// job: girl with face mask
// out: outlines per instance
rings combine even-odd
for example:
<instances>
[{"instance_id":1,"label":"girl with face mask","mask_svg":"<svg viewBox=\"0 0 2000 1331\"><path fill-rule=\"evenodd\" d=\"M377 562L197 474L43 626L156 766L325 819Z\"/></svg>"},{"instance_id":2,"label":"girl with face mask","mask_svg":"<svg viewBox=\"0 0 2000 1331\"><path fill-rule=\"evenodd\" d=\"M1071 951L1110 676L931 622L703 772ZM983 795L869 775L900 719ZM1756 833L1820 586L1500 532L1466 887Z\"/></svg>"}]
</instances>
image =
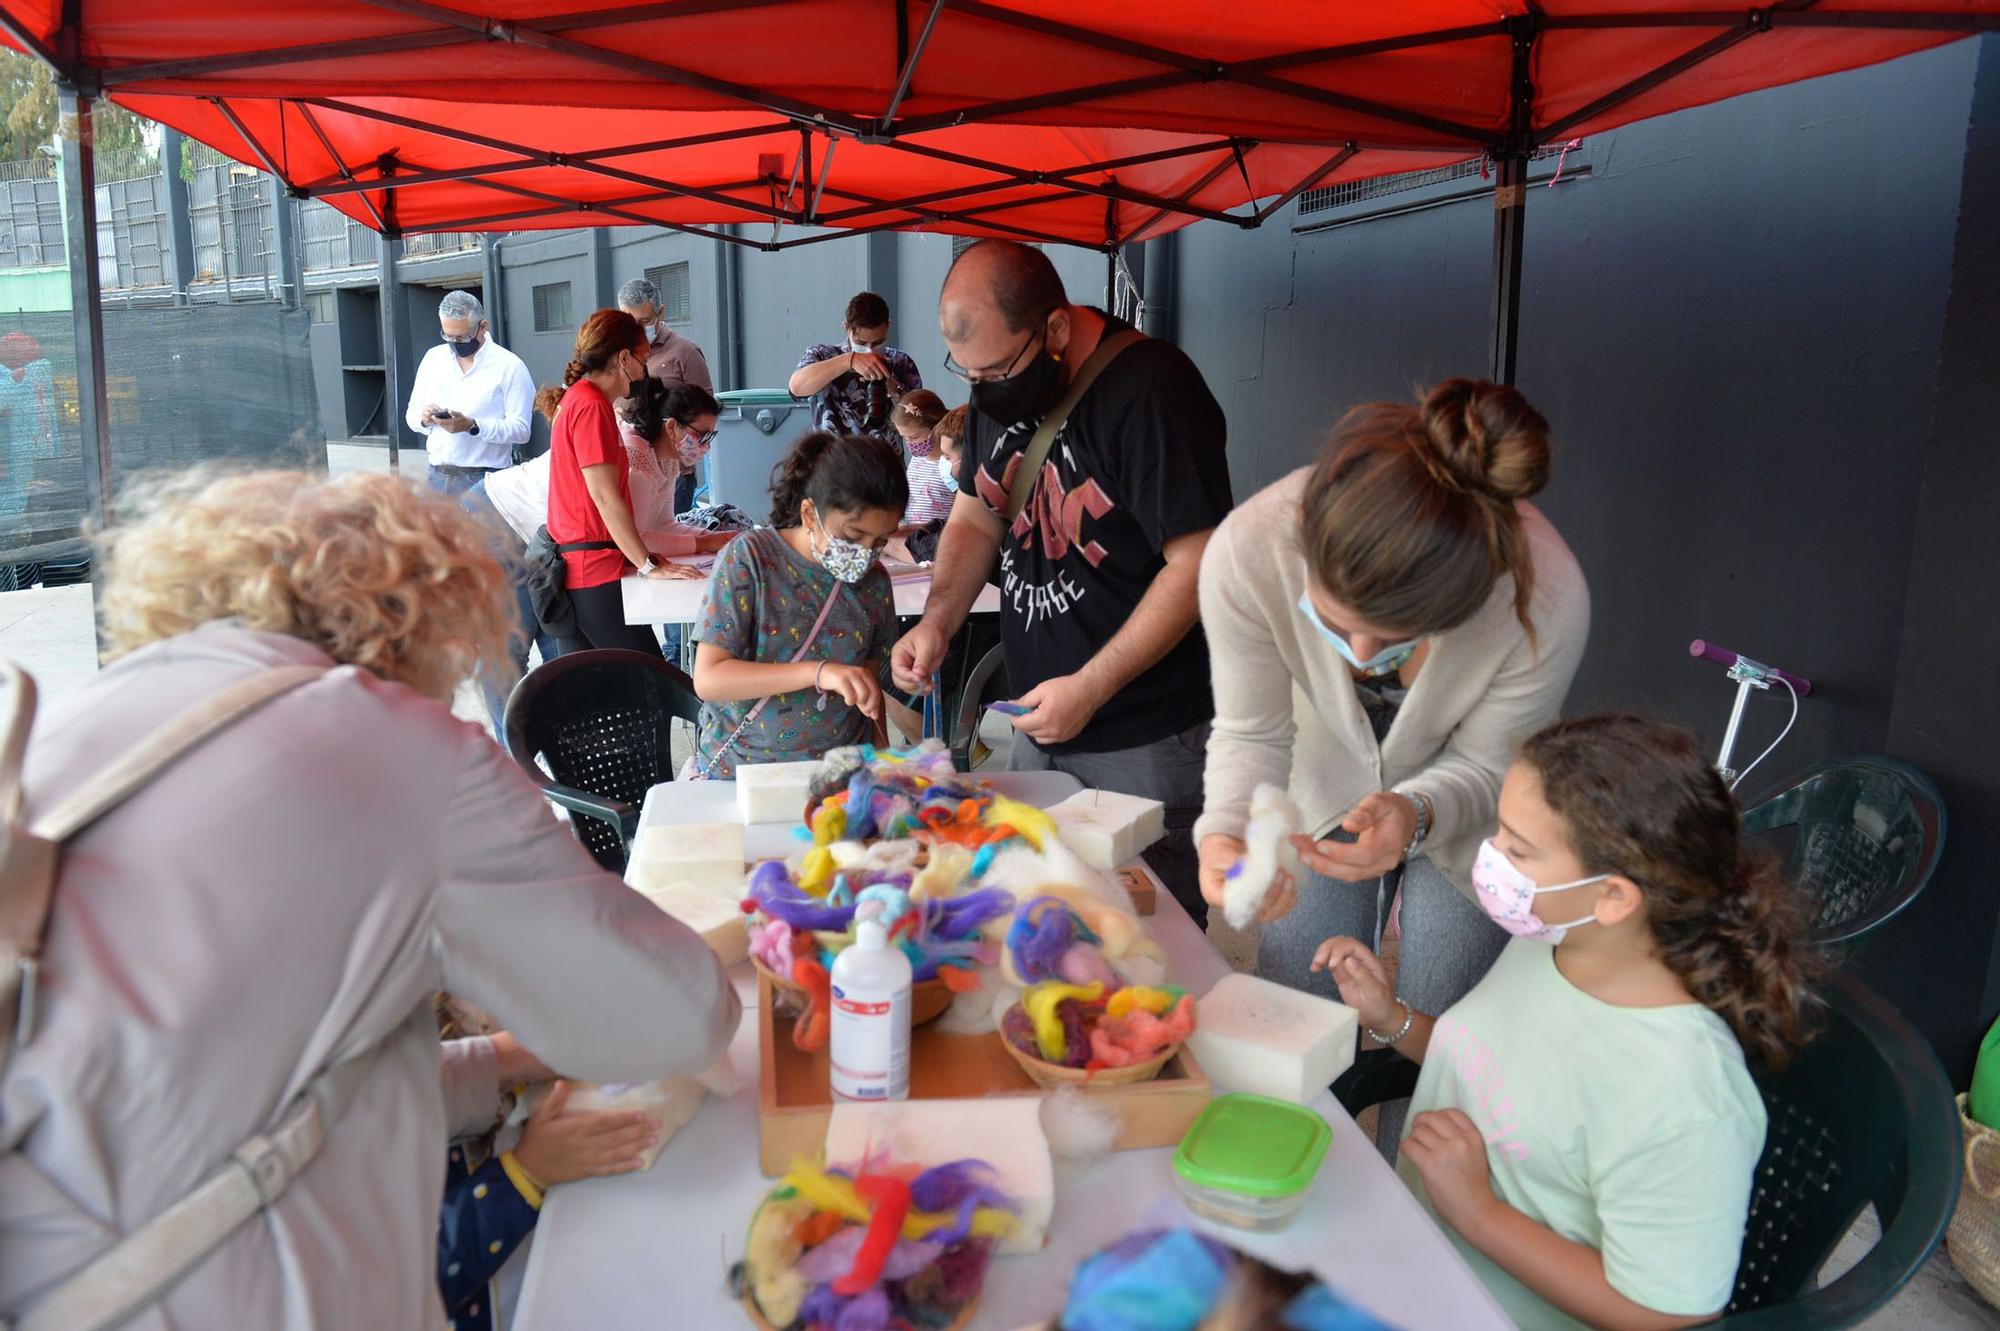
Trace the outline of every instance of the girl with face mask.
<instances>
[{"instance_id":1,"label":"girl with face mask","mask_svg":"<svg viewBox=\"0 0 2000 1331\"><path fill-rule=\"evenodd\" d=\"M815 432L804 437L774 472L772 525L740 535L720 552L696 629L695 690L703 700L695 772L712 778L732 778L737 764L815 759L833 747L881 740L884 709L878 672L898 634L891 581L879 564L881 550L897 532L909 493L901 451L880 437Z\"/></svg>"},{"instance_id":2,"label":"girl with face mask","mask_svg":"<svg viewBox=\"0 0 2000 1331\"><path fill-rule=\"evenodd\" d=\"M1242 503L1219 527L1203 557L1199 590L1217 713L1207 752L1203 814L1195 828L1204 897L1221 903L1229 871L1244 857L1249 800L1259 783L1287 788L1300 813L1302 881L1283 881L1264 898L1257 967L1263 977L1333 998L1337 987L1309 964L1320 941L1336 933L1374 943L1397 914L1407 997L1438 1011L1471 989L1507 939L1474 904L1469 871L1508 763L1524 738L1556 718L1585 646L1589 596L1576 561L1548 520L1526 502L1550 477L1549 424L1513 387L1460 379L1437 385L1420 404L1375 403L1347 413L1319 459ZM1377 1144L1392 1153L1403 1113L1401 1103L1384 1106Z\"/></svg>"},{"instance_id":3,"label":"girl with face mask","mask_svg":"<svg viewBox=\"0 0 2000 1331\"><path fill-rule=\"evenodd\" d=\"M1780 1068L1808 1034L1815 956L1806 950L1807 907L1771 861L1744 848L1734 799L1689 731L1616 714L1556 724L1529 739L1498 795L1498 828L1481 846L1472 873L1481 908L1514 939L1477 988L1434 1019L1398 998L1379 959L1353 937L1328 938L1313 963L1335 977L1369 1033L1423 1064L1398 1170L1522 1328L1697 1324L1718 1314L1730 1296L1767 1115L1745 1063Z\"/></svg>"}]
</instances>

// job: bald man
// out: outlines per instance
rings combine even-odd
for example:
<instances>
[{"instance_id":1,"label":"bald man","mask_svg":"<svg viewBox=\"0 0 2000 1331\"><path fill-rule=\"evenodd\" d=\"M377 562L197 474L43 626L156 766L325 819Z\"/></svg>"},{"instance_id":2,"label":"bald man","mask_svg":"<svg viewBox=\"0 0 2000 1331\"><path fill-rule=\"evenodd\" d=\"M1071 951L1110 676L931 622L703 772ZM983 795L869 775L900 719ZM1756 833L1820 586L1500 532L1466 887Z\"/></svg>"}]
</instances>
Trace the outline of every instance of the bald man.
<instances>
[{"instance_id":1,"label":"bald man","mask_svg":"<svg viewBox=\"0 0 2000 1331\"><path fill-rule=\"evenodd\" d=\"M1039 250L1005 241L983 241L965 250L946 277L939 318L952 369L969 383L971 400L954 504L942 534L926 614L896 646L891 663L899 685L926 687L998 556L1002 586L1002 638L1008 675L1023 707L1010 764L1016 770L1063 770L1090 786L1158 799L1166 804L1168 835L1146 858L1198 923L1205 920L1190 829L1202 806L1202 771L1212 706L1207 647L1198 624L1196 571L1209 534L1231 507L1223 413L1188 356L1164 341L1143 338L1110 359L1064 421L1018 518L1006 523L1011 487L1031 437L1102 342L1129 327L1100 310L1070 304L1050 260Z\"/></svg>"}]
</instances>

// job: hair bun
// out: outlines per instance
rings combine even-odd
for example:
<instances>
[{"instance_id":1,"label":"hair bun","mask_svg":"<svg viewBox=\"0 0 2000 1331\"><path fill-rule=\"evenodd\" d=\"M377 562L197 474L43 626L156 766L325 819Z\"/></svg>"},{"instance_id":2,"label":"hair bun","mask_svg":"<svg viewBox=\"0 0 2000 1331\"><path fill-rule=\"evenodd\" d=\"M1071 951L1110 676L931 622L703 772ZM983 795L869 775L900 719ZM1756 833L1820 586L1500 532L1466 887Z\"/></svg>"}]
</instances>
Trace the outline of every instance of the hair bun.
<instances>
[{"instance_id":1,"label":"hair bun","mask_svg":"<svg viewBox=\"0 0 2000 1331\"><path fill-rule=\"evenodd\" d=\"M1529 497L1546 486L1549 472L1548 421L1513 387L1479 380L1454 377L1435 386L1420 407L1423 426L1433 456L1457 487L1507 502Z\"/></svg>"}]
</instances>

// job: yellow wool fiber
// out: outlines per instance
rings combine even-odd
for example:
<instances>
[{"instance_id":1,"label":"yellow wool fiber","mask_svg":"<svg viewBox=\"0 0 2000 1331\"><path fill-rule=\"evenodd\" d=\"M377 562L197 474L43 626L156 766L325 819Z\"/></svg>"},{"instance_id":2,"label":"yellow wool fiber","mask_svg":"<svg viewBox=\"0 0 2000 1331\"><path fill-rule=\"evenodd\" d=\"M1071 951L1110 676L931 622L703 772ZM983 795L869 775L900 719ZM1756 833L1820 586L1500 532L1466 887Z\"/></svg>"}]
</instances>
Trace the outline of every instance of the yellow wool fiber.
<instances>
[{"instance_id":1,"label":"yellow wool fiber","mask_svg":"<svg viewBox=\"0 0 2000 1331\"><path fill-rule=\"evenodd\" d=\"M796 1236L797 1229L816 1209L804 1196L781 1200L768 1198L754 1216L747 1236L744 1261L753 1298L771 1325L785 1327L795 1320L810 1287L795 1268L804 1248Z\"/></svg>"},{"instance_id":2,"label":"yellow wool fiber","mask_svg":"<svg viewBox=\"0 0 2000 1331\"><path fill-rule=\"evenodd\" d=\"M1034 1025L1039 1049L1046 1060L1060 1063L1064 1058L1067 1046L1063 1024L1056 1010L1061 1001L1072 998L1085 1002L1094 1002L1103 995L1103 985L1097 981L1083 987L1054 981L1046 981L1032 986L1025 991L1020 1001L1024 1011Z\"/></svg>"},{"instance_id":3,"label":"yellow wool fiber","mask_svg":"<svg viewBox=\"0 0 2000 1331\"><path fill-rule=\"evenodd\" d=\"M835 858L830 846L820 845L807 852L802 862L797 881L801 890L815 896L824 897L830 889L836 870Z\"/></svg>"},{"instance_id":4,"label":"yellow wool fiber","mask_svg":"<svg viewBox=\"0 0 2000 1331\"><path fill-rule=\"evenodd\" d=\"M1056 823L1046 812L1034 806L1002 796L995 796L982 816L982 824L989 829L1004 825L1010 826L1037 851L1042 849L1046 840L1056 837Z\"/></svg>"},{"instance_id":5,"label":"yellow wool fiber","mask_svg":"<svg viewBox=\"0 0 2000 1331\"><path fill-rule=\"evenodd\" d=\"M909 894L913 903L934 899L942 900L958 896L972 864L973 852L961 846L950 843L939 843L930 847L928 864L915 874Z\"/></svg>"}]
</instances>

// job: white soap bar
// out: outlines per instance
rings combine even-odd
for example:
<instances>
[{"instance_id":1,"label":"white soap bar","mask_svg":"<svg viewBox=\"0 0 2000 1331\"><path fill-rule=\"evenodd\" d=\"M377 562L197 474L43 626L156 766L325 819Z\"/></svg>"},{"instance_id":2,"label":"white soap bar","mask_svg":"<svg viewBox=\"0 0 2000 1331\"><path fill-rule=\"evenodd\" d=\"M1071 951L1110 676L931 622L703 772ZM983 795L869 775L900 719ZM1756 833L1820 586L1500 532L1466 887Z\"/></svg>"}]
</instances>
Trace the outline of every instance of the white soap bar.
<instances>
[{"instance_id":1,"label":"white soap bar","mask_svg":"<svg viewBox=\"0 0 2000 1331\"><path fill-rule=\"evenodd\" d=\"M812 780L821 763L814 761L739 765L736 770L736 790L740 812L745 824L773 823L798 824L802 822Z\"/></svg>"},{"instance_id":2,"label":"white soap bar","mask_svg":"<svg viewBox=\"0 0 2000 1331\"><path fill-rule=\"evenodd\" d=\"M1304 1104L1322 1092L1353 1063L1358 1032L1358 1014L1346 1005L1295 990L1251 975L1238 973L1225 976L1197 1003L1196 1026L1187 1043L1211 1082L1230 1091L1258 1094Z\"/></svg>"},{"instance_id":3,"label":"white soap bar","mask_svg":"<svg viewBox=\"0 0 2000 1331\"><path fill-rule=\"evenodd\" d=\"M830 1165L853 1167L870 1154L886 1154L892 1164L927 1168L975 1157L993 1167L995 1185L1018 1204L1016 1228L996 1249L1002 1256L1038 1252L1045 1244L1054 1204L1054 1176L1051 1152L1041 1122L1039 1096L1004 1096L977 1100L914 1100L890 1103L834 1101L827 1133L825 1158Z\"/></svg>"},{"instance_id":4,"label":"white soap bar","mask_svg":"<svg viewBox=\"0 0 2000 1331\"><path fill-rule=\"evenodd\" d=\"M1108 791L1086 790L1046 809L1057 824L1064 844L1089 866L1108 873L1131 861L1164 836L1164 805L1160 801Z\"/></svg>"},{"instance_id":5,"label":"white soap bar","mask_svg":"<svg viewBox=\"0 0 2000 1331\"><path fill-rule=\"evenodd\" d=\"M696 1115L707 1093L702 1081L693 1076L679 1075L648 1082L599 1085L571 1082L564 1113L637 1111L648 1115L660 1133L658 1142L640 1151L641 1169L649 1171L672 1136Z\"/></svg>"},{"instance_id":6,"label":"white soap bar","mask_svg":"<svg viewBox=\"0 0 2000 1331\"><path fill-rule=\"evenodd\" d=\"M670 883L662 887L642 886L635 889L666 913L673 916L702 937L726 967L747 959L748 954L746 919L736 898L721 894L710 888L684 883Z\"/></svg>"},{"instance_id":7,"label":"white soap bar","mask_svg":"<svg viewBox=\"0 0 2000 1331\"><path fill-rule=\"evenodd\" d=\"M743 892L746 877L744 828L738 823L691 823L683 824L654 824L641 828L632 851L637 883L643 887L656 887L674 883L692 884L735 897Z\"/></svg>"}]
</instances>

